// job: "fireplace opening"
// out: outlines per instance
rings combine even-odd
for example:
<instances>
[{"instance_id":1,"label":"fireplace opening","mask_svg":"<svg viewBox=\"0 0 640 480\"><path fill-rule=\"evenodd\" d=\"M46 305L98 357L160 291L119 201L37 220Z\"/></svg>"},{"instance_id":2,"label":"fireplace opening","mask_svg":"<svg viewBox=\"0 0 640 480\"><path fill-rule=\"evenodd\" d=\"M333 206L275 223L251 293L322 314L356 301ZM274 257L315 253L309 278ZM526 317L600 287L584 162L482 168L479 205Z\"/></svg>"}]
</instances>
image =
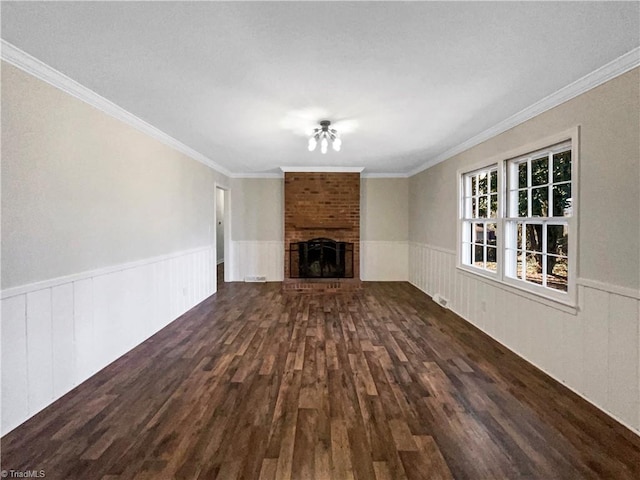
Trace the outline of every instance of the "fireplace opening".
<instances>
[{"instance_id":1,"label":"fireplace opening","mask_svg":"<svg viewBox=\"0 0 640 480\"><path fill-rule=\"evenodd\" d=\"M326 238L318 238L303 242L290 243L290 278L353 278L353 243L341 242Z\"/></svg>"}]
</instances>

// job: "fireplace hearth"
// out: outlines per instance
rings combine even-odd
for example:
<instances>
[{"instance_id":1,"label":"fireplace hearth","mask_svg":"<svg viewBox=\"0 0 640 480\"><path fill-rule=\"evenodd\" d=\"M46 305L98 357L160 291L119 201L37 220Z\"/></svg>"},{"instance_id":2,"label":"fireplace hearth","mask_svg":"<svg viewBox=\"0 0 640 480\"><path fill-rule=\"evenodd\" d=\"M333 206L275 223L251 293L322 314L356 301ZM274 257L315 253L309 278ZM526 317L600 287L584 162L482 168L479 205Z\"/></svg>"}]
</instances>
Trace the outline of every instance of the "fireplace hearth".
<instances>
[{"instance_id":1,"label":"fireplace hearth","mask_svg":"<svg viewBox=\"0 0 640 480\"><path fill-rule=\"evenodd\" d=\"M353 243L341 242L326 238L315 238L304 242L295 242L290 244L290 278L353 278Z\"/></svg>"}]
</instances>

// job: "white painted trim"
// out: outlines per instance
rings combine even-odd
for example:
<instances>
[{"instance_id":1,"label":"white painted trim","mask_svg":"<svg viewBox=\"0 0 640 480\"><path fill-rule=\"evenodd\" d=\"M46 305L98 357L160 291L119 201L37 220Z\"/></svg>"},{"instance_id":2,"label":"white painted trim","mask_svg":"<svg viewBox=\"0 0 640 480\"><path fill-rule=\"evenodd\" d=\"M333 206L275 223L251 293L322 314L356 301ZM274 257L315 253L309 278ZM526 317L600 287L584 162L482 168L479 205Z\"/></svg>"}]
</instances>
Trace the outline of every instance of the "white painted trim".
<instances>
[{"instance_id":1,"label":"white painted trim","mask_svg":"<svg viewBox=\"0 0 640 480\"><path fill-rule=\"evenodd\" d=\"M233 173L202 154L165 133L53 68L4 40L0 39L0 58L18 68L129 125L172 148L231 178L280 178L280 174L270 173ZM367 174L365 176L387 178L404 178L412 176L475 146L614 78L640 65L640 46L632 50L555 92L479 134L429 160L421 165L407 172L375 174ZM365 167L281 167L283 172L362 172Z\"/></svg>"},{"instance_id":2,"label":"white painted trim","mask_svg":"<svg viewBox=\"0 0 640 480\"><path fill-rule=\"evenodd\" d=\"M284 273L284 259L285 253L283 240L234 240L231 242L230 253L231 264L225 265L225 281L233 282L238 281L245 281L245 277L265 276L267 282L278 281L282 281Z\"/></svg>"},{"instance_id":3,"label":"white painted trim","mask_svg":"<svg viewBox=\"0 0 640 480\"><path fill-rule=\"evenodd\" d=\"M121 265L117 268L97 270L97 276L74 281L72 276L65 277L67 283L50 287L43 282L35 284L37 290L2 299L2 340L3 358L12 369L3 372L2 385L3 393L0 435L4 435L73 388L213 294L215 272L212 247L159 257L143 262Z\"/></svg>"},{"instance_id":4,"label":"white painted trim","mask_svg":"<svg viewBox=\"0 0 640 480\"><path fill-rule=\"evenodd\" d=\"M241 245L261 244L280 245L284 245L284 240L233 240L234 243Z\"/></svg>"},{"instance_id":5,"label":"white painted trim","mask_svg":"<svg viewBox=\"0 0 640 480\"><path fill-rule=\"evenodd\" d=\"M432 158L418 167L408 172L408 176L412 176L448 159L533 118L606 82L618 76L623 74L640 65L640 46L632 50L566 86L488 129L458 145Z\"/></svg>"},{"instance_id":6,"label":"white painted trim","mask_svg":"<svg viewBox=\"0 0 640 480\"><path fill-rule=\"evenodd\" d=\"M229 176L232 178L242 178L265 179L280 179L284 178L283 173L233 173ZM395 173L391 172L385 173L371 173L361 172L361 178L408 178L411 176L407 173ZM320 171L317 168L328 168L326 167L312 167L314 172ZM290 167L282 167L286 169Z\"/></svg>"},{"instance_id":7,"label":"white painted trim","mask_svg":"<svg viewBox=\"0 0 640 480\"><path fill-rule=\"evenodd\" d=\"M507 211L508 197L506 179L509 174L509 162L527 159L542 152L555 152L561 143L564 151L570 145L572 156L572 189L574 200L572 204L573 212L572 217L563 217L562 221L568 224L572 232L569 241L569 279L578 279L577 269L579 228L579 197L580 193L579 176L579 159L580 125L571 128L494 156L481 163L457 171L457 194L458 208L457 231L457 251L456 264L458 269L472 275L477 275L497 283L510 286L521 291L526 291L541 297L543 301L556 302L565 312L574 313L579 304L577 282L571 280L565 293L512 278L507 273L505 264ZM495 274L462 263L462 245L463 225L470 220L464 218L463 205L464 188L462 182L466 176L484 169L492 169L497 163L498 169L498 217L494 219L497 226L497 244L498 262ZM540 219L540 223L553 223L553 218ZM575 309L570 312L564 308ZM544 303L551 307L555 305ZM532 217L521 217L527 219Z\"/></svg>"},{"instance_id":8,"label":"white painted trim","mask_svg":"<svg viewBox=\"0 0 640 480\"><path fill-rule=\"evenodd\" d=\"M207 157L122 108L41 61L2 39L1 43L0 56L3 60L37 78L88 104L114 118L126 124L201 163L227 176L232 176L231 172Z\"/></svg>"},{"instance_id":9,"label":"white painted trim","mask_svg":"<svg viewBox=\"0 0 640 480\"><path fill-rule=\"evenodd\" d=\"M229 176L232 178L247 178L268 179L283 179L283 173L233 173Z\"/></svg>"},{"instance_id":10,"label":"white painted trim","mask_svg":"<svg viewBox=\"0 0 640 480\"><path fill-rule=\"evenodd\" d=\"M632 369L637 360L629 365L630 358L637 359L638 337L637 315L640 304L637 300L620 297L616 291L617 286L591 281L600 291L584 286L580 288L580 308L572 315L556 305L548 305L540 298L529 297L526 292L515 291L485 279L456 270L453 256L439 254L425 244L413 243L409 253L410 283L431 297L439 293L444 296L449 295L451 310L477 328L483 331L524 359L577 393L611 417L636 432L640 433L639 408L637 393L638 371ZM623 377L618 375L612 383L590 382L587 377L601 379L603 375L609 375L622 365L629 366ZM625 336L625 343L619 344L621 330ZM600 366L598 371L592 371L594 362ZM601 356L594 359L594 349ZM589 366L585 362L588 357L591 361ZM618 391L624 385L624 391Z\"/></svg>"},{"instance_id":11,"label":"white painted trim","mask_svg":"<svg viewBox=\"0 0 640 480\"><path fill-rule=\"evenodd\" d=\"M407 173L362 173L362 178L409 178L411 174Z\"/></svg>"},{"instance_id":12,"label":"white painted trim","mask_svg":"<svg viewBox=\"0 0 640 480\"><path fill-rule=\"evenodd\" d=\"M497 279L492 278L477 272L468 270L457 264L457 251L436 246L420 242L410 241L408 246L415 247L424 247L436 251L454 256L456 256L455 270L463 274L467 274L472 278L492 285L514 294L519 295L534 301L538 301L548 306L558 308L563 311L570 313L575 313L577 307L568 305L553 299L548 299L537 294L516 287L511 284L506 284L501 282ZM640 289L636 289L607 283L585 278L576 278L576 286L581 286L638 300L640 300Z\"/></svg>"},{"instance_id":13,"label":"white painted trim","mask_svg":"<svg viewBox=\"0 0 640 480\"><path fill-rule=\"evenodd\" d=\"M485 275L480 274L474 271L470 271L462 267L456 266L457 271L474 279L483 282L512 294L520 296L527 299L538 303L573 315L577 315L580 309L577 304L565 302L550 296L545 296L544 293L538 293L514 283L509 282L507 283L502 281L497 278L491 278Z\"/></svg>"},{"instance_id":14,"label":"white painted trim","mask_svg":"<svg viewBox=\"0 0 640 480\"><path fill-rule=\"evenodd\" d=\"M557 382L570 390L595 407L608 416L612 418L617 422L625 427L638 436L640 436L640 430L630 424L625 420L616 415L609 410L597 403L594 399L590 398L567 383L541 366L535 363L529 359L524 357L510 348L499 340L486 332L485 332L496 341L517 355L524 359L535 367L543 372Z\"/></svg>"},{"instance_id":15,"label":"white painted trim","mask_svg":"<svg viewBox=\"0 0 640 480\"><path fill-rule=\"evenodd\" d=\"M4 300L8 298L29 293L35 291L95 277L100 276L159 262L211 249L211 246L204 246L196 248L172 253L130 262L100 268L92 270L45 280L6 289L0 291L0 299Z\"/></svg>"},{"instance_id":16,"label":"white painted trim","mask_svg":"<svg viewBox=\"0 0 640 480\"><path fill-rule=\"evenodd\" d=\"M361 173L365 167L358 167L336 166L281 166L280 169L284 172L299 172L322 173Z\"/></svg>"},{"instance_id":17,"label":"white painted trim","mask_svg":"<svg viewBox=\"0 0 640 480\"><path fill-rule=\"evenodd\" d=\"M426 247L432 250L438 251L446 254L453 255L457 255L457 250L432 245L421 242L413 241L409 241L409 245L414 246L422 247Z\"/></svg>"},{"instance_id":18,"label":"white painted trim","mask_svg":"<svg viewBox=\"0 0 640 480\"><path fill-rule=\"evenodd\" d=\"M640 289L635 289L612 284L608 284L606 283L584 278L577 278L577 285L610 293L638 300L640 300Z\"/></svg>"},{"instance_id":19,"label":"white painted trim","mask_svg":"<svg viewBox=\"0 0 640 480\"><path fill-rule=\"evenodd\" d=\"M616 415L606 408L600 405L592 398L588 397L583 393L569 384L564 380L537 363L527 356L511 347L502 340L485 329L480 327L469 319L456 310L452 309L450 310L473 326L489 336L495 341L545 374L583 399L597 408L602 412L624 426L635 434L640 436L640 430L623 419Z\"/></svg>"},{"instance_id":20,"label":"white painted trim","mask_svg":"<svg viewBox=\"0 0 640 480\"><path fill-rule=\"evenodd\" d=\"M223 210L224 238L223 236L224 250L224 257L223 261L225 265L223 282L227 282L231 281L231 269L233 268L232 261L233 257L231 253L232 244L231 235L232 223L231 218L232 214L231 205L231 189L227 186L215 182L215 192L218 188L224 191L223 195L224 201ZM214 273L215 277L216 293L218 289L217 276L217 271ZM215 224L217 229L217 204L216 206ZM217 244L217 236L216 238L216 246Z\"/></svg>"}]
</instances>

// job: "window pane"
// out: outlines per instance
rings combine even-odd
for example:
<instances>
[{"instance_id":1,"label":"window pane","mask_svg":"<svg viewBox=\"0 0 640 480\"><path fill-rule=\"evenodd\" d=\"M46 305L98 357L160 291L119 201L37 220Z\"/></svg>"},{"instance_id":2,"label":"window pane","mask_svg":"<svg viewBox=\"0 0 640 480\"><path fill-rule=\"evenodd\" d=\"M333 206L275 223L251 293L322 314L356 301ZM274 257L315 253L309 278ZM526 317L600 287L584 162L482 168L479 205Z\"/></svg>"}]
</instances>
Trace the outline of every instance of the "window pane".
<instances>
[{"instance_id":1,"label":"window pane","mask_svg":"<svg viewBox=\"0 0 640 480\"><path fill-rule=\"evenodd\" d=\"M547 287L566 292L568 289L568 262L566 257L561 257L549 256L547 259Z\"/></svg>"},{"instance_id":2,"label":"window pane","mask_svg":"<svg viewBox=\"0 0 640 480\"><path fill-rule=\"evenodd\" d=\"M487 172L484 172L479 175L478 185L478 190L480 194L484 194L488 193L489 186L488 184L489 180Z\"/></svg>"},{"instance_id":3,"label":"window pane","mask_svg":"<svg viewBox=\"0 0 640 480\"><path fill-rule=\"evenodd\" d=\"M542 234L543 226L540 224L526 224L526 250L533 252L542 252Z\"/></svg>"},{"instance_id":4,"label":"window pane","mask_svg":"<svg viewBox=\"0 0 640 480\"><path fill-rule=\"evenodd\" d=\"M538 284L542 285L542 277L541 273L542 269L542 254L528 254L527 256L526 279L527 281Z\"/></svg>"},{"instance_id":5,"label":"window pane","mask_svg":"<svg viewBox=\"0 0 640 480\"><path fill-rule=\"evenodd\" d=\"M498 204L498 198L497 194L492 194L490 198L490 218L496 218L497 216Z\"/></svg>"},{"instance_id":6,"label":"window pane","mask_svg":"<svg viewBox=\"0 0 640 480\"><path fill-rule=\"evenodd\" d=\"M474 250L474 265L480 267L484 268L484 247L481 245L475 245Z\"/></svg>"},{"instance_id":7,"label":"window pane","mask_svg":"<svg viewBox=\"0 0 640 480\"><path fill-rule=\"evenodd\" d=\"M522 250L523 246L523 224L524 223L520 222L517 225L517 248Z\"/></svg>"},{"instance_id":8,"label":"window pane","mask_svg":"<svg viewBox=\"0 0 640 480\"><path fill-rule=\"evenodd\" d=\"M476 223L475 225L474 223L474 242L480 244L484 243L484 224L480 223Z\"/></svg>"},{"instance_id":9,"label":"window pane","mask_svg":"<svg viewBox=\"0 0 640 480\"><path fill-rule=\"evenodd\" d=\"M541 187L532 189L532 216L540 216L544 217L548 216L548 187L544 186L546 187Z\"/></svg>"},{"instance_id":10,"label":"window pane","mask_svg":"<svg viewBox=\"0 0 640 480\"><path fill-rule=\"evenodd\" d=\"M516 270L517 278L523 278L523 267L525 263L525 259L524 252L519 250L517 253L516 262Z\"/></svg>"},{"instance_id":11,"label":"window pane","mask_svg":"<svg viewBox=\"0 0 640 480\"><path fill-rule=\"evenodd\" d=\"M487 255L486 262L487 260L486 266L487 270L496 271L497 271L497 249L492 247L487 247Z\"/></svg>"},{"instance_id":12,"label":"window pane","mask_svg":"<svg viewBox=\"0 0 640 480\"><path fill-rule=\"evenodd\" d=\"M488 216L488 196L481 196L479 199L479 212L478 217L481 218L487 218Z\"/></svg>"},{"instance_id":13,"label":"window pane","mask_svg":"<svg viewBox=\"0 0 640 480\"><path fill-rule=\"evenodd\" d=\"M531 177L533 186L539 185L543 185L548 183L549 176L548 165L548 157L543 157L543 158L532 160L531 165Z\"/></svg>"},{"instance_id":14,"label":"window pane","mask_svg":"<svg viewBox=\"0 0 640 480\"><path fill-rule=\"evenodd\" d=\"M553 216L567 216L571 215L571 184L563 184L559 185L553 185Z\"/></svg>"},{"instance_id":15,"label":"window pane","mask_svg":"<svg viewBox=\"0 0 640 480\"><path fill-rule=\"evenodd\" d=\"M486 227L486 243L489 245L496 245L496 240L497 242L496 235L496 224L487 224Z\"/></svg>"},{"instance_id":16,"label":"window pane","mask_svg":"<svg viewBox=\"0 0 640 480\"><path fill-rule=\"evenodd\" d=\"M567 181L571 180L571 150L559 153L553 155L553 183Z\"/></svg>"},{"instance_id":17,"label":"window pane","mask_svg":"<svg viewBox=\"0 0 640 480\"><path fill-rule=\"evenodd\" d=\"M566 256L568 255L567 246L568 248L568 237L567 233L568 229L566 225L547 225L547 253Z\"/></svg>"},{"instance_id":18,"label":"window pane","mask_svg":"<svg viewBox=\"0 0 640 480\"><path fill-rule=\"evenodd\" d=\"M524 188L528 186L527 175L527 162L523 162L518 165L518 184L519 188Z\"/></svg>"},{"instance_id":19,"label":"window pane","mask_svg":"<svg viewBox=\"0 0 640 480\"><path fill-rule=\"evenodd\" d=\"M519 197L518 206L518 216L521 217L527 217L528 215L528 201L527 190L520 190L522 191L519 191L518 199Z\"/></svg>"},{"instance_id":20,"label":"window pane","mask_svg":"<svg viewBox=\"0 0 640 480\"><path fill-rule=\"evenodd\" d=\"M501 278L510 277L527 283L531 291L540 290L532 284L546 287L555 292L568 292L568 228L572 220L568 218L572 213L571 151L555 153L549 148L497 165L493 165L463 176L462 210L465 214L461 222L461 263L491 272L500 273ZM499 185L501 178L506 179L504 208L501 203ZM498 225L500 225L501 242L497 241ZM497 263L498 256L504 264L499 270ZM502 250L498 252L498 242Z\"/></svg>"}]
</instances>

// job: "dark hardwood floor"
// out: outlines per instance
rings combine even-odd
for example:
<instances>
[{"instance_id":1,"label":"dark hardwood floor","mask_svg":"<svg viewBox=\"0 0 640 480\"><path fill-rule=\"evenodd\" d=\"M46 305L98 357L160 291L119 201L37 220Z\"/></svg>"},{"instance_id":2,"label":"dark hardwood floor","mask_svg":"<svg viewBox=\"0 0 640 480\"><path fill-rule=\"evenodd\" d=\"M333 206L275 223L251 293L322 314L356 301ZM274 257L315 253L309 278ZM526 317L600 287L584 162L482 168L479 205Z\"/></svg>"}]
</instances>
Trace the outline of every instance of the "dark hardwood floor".
<instances>
[{"instance_id":1,"label":"dark hardwood floor","mask_svg":"<svg viewBox=\"0 0 640 480\"><path fill-rule=\"evenodd\" d=\"M45 470L46 479L337 479L381 480L386 479L640 479L640 438L636 436L450 312L444 310L408 283L365 283L362 291L345 294L282 294L281 284L221 283L216 294L2 439L2 469Z\"/></svg>"}]
</instances>

